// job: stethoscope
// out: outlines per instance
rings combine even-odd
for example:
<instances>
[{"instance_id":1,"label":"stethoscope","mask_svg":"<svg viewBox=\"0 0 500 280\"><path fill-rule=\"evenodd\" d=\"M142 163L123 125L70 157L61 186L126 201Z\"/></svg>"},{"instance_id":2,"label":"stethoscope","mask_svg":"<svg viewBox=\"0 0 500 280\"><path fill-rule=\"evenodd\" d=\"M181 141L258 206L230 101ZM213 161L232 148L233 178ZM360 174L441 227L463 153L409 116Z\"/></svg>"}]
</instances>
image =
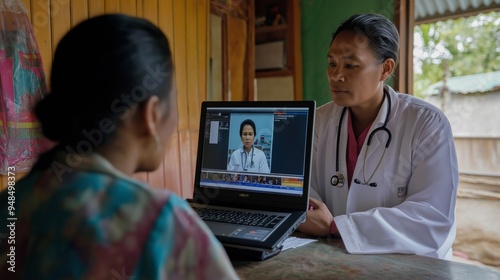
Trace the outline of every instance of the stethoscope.
<instances>
[{"instance_id":1,"label":"stethoscope","mask_svg":"<svg viewBox=\"0 0 500 280\"><path fill-rule=\"evenodd\" d=\"M390 131L386 127L390 114L391 106L391 99L388 92L384 90L384 93L387 98L388 102L388 108L384 122L382 126L373 130L368 137L367 146L365 150L363 165L362 169L363 171L363 181L358 179L354 179L354 183L358 184L367 185L371 187L377 187L377 182L370 182L372 178L377 170L380 164L391 141L392 135ZM388 134L388 138L386 142L385 148L381 157L373 173L369 177L367 181L365 173L366 159L367 151L373 137L378 131L384 131ZM344 107L340 117L340 121L337 133L336 158L336 174L331 177L331 185L336 186L340 188L344 185L345 178L341 172L339 172L339 148L341 129L344 116L347 110L347 107Z\"/></svg>"},{"instance_id":2,"label":"stethoscope","mask_svg":"<svg viewBox=\"0 0 500 280\"><path fill-rule=\"evenodd\" d=\"M242 166L244 171L247 171L248 168L245 166L247 166L246 162L247 164L248 157L244 148L243 146L242 152L245 156L245 163L243 163L243 157L242 155L241 160ZM255 166L253 156L254 158L254 147L252 144L251 155L251 159L250 168L254 168Z\"/></svg>"}]
</instances>

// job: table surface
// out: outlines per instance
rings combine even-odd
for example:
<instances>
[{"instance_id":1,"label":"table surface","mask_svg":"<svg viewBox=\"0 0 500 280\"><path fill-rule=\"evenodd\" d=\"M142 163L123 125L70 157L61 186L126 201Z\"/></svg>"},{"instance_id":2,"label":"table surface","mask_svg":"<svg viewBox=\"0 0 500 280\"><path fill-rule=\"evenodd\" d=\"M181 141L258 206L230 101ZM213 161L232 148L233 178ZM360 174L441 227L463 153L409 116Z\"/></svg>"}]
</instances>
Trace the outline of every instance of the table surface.
<instances>
[{"instance_id":1,"label":"table surface","mask_svg":"<svg viewBox=\"0 0 500 280\"><path fill-rule=\"evenodd\" d=\"M491 279L500 280L500 271L474 265L413 255L394 254L360 255L348 254L341 240L336 238L321 238L317 241L298 248L289 249L270 259L261 262L241 261L233 261L233 265L241 279L257 279L261 280L274 279L393 279L446 279L487 280Z\"/></svg>"}]
</instances>

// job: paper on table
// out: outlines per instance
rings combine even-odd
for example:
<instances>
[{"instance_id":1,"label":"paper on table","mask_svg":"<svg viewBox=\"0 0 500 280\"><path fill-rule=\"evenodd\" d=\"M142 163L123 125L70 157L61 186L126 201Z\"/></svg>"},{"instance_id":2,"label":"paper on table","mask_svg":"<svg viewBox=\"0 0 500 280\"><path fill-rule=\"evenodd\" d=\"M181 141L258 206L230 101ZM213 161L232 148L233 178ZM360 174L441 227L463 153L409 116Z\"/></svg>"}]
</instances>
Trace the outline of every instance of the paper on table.
<instances>
[{"instance_id":1,"label":"paper on table","mask_svg":"<svg viewBox=\"0 0 500 280\"><path fill-rule=\"evenodd\" d=\"M282 251L284 251L291 248L295 248L314 242L318 240L316 239L312 239L293 237L293 236L288 238L284 241Z\"/></svg>"}]
</instances>

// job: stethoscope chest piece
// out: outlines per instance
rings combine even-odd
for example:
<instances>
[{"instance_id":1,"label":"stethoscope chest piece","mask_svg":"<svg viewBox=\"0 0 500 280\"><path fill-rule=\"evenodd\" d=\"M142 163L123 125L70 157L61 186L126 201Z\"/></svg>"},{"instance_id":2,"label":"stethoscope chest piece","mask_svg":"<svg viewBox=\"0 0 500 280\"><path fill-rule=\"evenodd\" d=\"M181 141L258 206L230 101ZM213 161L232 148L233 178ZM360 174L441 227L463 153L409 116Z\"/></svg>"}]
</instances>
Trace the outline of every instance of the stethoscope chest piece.
<instances>
[{"instance_id":1,"label":"stethoscope chest piece","mask_svg":"<svg viewBox=\"0 0 500 280\"><path fill-rule=\"evenodd\" d=\"M339 171L337 174L332 176L331 179L331 185L339 188L343 187L344 183L344 177Z\"/></svg>"}]
</instances>

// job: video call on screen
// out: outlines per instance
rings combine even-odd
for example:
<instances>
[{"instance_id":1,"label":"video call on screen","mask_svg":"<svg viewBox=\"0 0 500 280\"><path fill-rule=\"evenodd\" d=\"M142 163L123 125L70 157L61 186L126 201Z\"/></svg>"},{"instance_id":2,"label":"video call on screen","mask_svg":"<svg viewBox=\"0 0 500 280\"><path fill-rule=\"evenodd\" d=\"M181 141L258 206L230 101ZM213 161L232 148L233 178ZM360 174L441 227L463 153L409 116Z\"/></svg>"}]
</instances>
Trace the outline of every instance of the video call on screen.
<instances>
[{"instance_id":1,"label":"video call on screen","mask_svg":"<svg viewBox=\"0 0 500 280\"><path fill-rule=\"evenodd\" d=\"M231 133L239 135L240 123L231 122L231 118L232 114L243 114L249 119L260 114L273 114L271 159L269 167L272 174L295 175L300 176L304 176L304 166L308 112L302 109L293 110L293 109L273 112L271 109L260 112L237 111L220 109L214 110L208 109L205 121L205 125L202 169L217 170L226 170L228 162L229 138ZM256 139L259 135L259 127L257 127Z\"/></svg>"}]
</instances>

